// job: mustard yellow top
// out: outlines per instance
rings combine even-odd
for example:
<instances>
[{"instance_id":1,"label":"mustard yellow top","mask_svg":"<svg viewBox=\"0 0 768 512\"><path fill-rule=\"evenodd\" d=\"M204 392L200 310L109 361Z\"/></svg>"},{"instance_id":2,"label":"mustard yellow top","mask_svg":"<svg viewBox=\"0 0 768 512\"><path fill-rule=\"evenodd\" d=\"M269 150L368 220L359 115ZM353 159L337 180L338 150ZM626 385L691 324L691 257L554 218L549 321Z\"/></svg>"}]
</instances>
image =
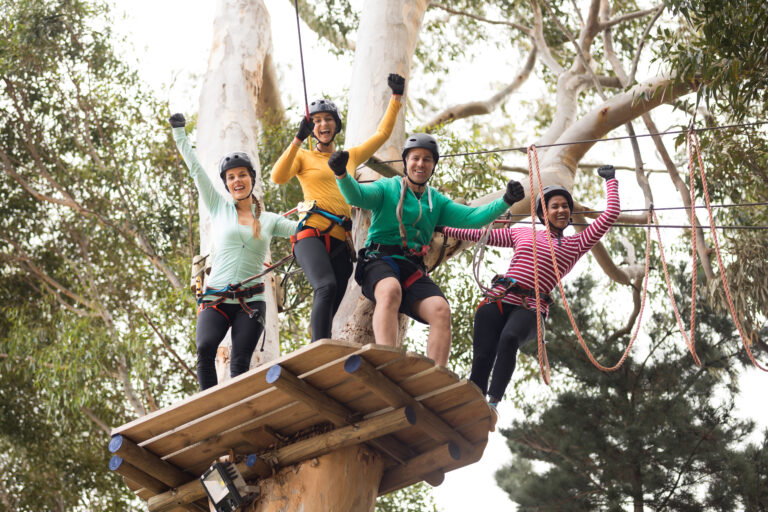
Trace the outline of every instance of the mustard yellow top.
<instances>
[{"instance_id":1,"label":"mustard yellow top","mask_svg":"<svg viewBox=\"0 0 768 512\"><path fill-rule=\"evenodd\" d=\"M315 200L317 207L340 217L350 216L351 210L340 191L334 174L327 163L331 153L325 153L314 149L309 151L291 143L274 165L271 175L272 181L282 185L295 176L299 181L306 201ZM357 167L369 159L391 135L397 115L401 106L401 102L393 98L374 135L360 145L348 150L349 156L347 171L353 176ZM312 214L305 223L306 226L316 228L321 231L328 229L334 223L330 220L318 214ZM328 234L343 241L347 235L341 226L335 225Z\"/></svg>"}]
</instances>

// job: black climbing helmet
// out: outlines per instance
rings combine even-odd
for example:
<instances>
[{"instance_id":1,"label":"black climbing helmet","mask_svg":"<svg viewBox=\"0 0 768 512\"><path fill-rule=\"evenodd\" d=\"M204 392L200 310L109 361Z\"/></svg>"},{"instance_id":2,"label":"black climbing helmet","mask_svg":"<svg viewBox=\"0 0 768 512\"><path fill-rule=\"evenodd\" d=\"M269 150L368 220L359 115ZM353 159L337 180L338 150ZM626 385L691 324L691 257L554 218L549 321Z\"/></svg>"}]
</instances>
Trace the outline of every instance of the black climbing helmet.
<instances>
[{"instance_id":1,"label":"black climbing helmet","mask_svg":"<svg viewBox=\"0 0 768 512\"><path fill-rule=\"evenodd\" d=\"M429 134L423 133L415 133L408 137L403 147L402 154L403 163L405 164L407 154L411 149L418 148L422 148L427 149L433 153L435 166L439 159L439 150L437 141L435 137Z\"/></svg>"},{"instance_id":2,"label":"black climbing helmet","mask_svg":"<svg viewBox=\"0 0 768 512\"><path fill-rule=\"evenodd\" d=\"M566 188L559 185L551 185L543 188L543 194L545 202L547 203L551 197L559 195L565 197L571 211L573 212L574 205L572 197L570 193ZM543 216L543 209L541 199L541 195L538 196L535 205L536 209L536 213L539 219L543 223L545 223Z\"/></svg>"},{"instance_id":3,"label":"black climbing helmet","mask_svg":"<svg viewBox=\"0 0 768 512\"><path fill-rule=\"evenodd\" d=\"M256 174L249 156L244 152L235 151L227 154L221 159L219 167L220 177L224 183L225 187L228 191L226 180L226 172L227 170L239 167L244 167L248 170L252 180L252 186L251 193L255 184L256 178Z\"/></svg>"},{"instance_id":4,"label":"black climbing helmet","mask_svg":"<svg viewBox=\"0 0 768 512\"><path fill-rule=\"evenodd\" d=\"M309 104L309 111L310 119L313 114L324 112L330 113L334 118L336 125L336 130L333 137L342 130L343 124L336 106L332 101L325 99L317 99Z\"/></svg>"}]
</instances>

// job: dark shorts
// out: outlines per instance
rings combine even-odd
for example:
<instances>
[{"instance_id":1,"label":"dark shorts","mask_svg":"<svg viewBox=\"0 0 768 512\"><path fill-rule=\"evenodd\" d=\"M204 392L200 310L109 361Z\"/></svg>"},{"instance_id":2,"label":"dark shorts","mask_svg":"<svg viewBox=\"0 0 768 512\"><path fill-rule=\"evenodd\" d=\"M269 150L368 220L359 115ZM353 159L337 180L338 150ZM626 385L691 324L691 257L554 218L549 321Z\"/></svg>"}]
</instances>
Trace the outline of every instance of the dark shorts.
<instances>
[{"instance_id":1,"label":"dark shorts","mask_svg":"<svg viewBox=\"0 0 768 512\"><path fill-rule=\"evenodd\" d=\"M375 303L374 291L376 284L384 278L391 277L398 279L402 286L417 268L413 265L394 258L394 260L400 271L400 277L391 264L381 259L376 259L365 264L363 271L361 286L363 295ZM436 283L425 274L411 283L408 287L402 290L402 298L399 312L404 314L422 323L426 323L412 311L414 303L420 300L435 296L446 297Z\"/></svg>"}]
</instances>

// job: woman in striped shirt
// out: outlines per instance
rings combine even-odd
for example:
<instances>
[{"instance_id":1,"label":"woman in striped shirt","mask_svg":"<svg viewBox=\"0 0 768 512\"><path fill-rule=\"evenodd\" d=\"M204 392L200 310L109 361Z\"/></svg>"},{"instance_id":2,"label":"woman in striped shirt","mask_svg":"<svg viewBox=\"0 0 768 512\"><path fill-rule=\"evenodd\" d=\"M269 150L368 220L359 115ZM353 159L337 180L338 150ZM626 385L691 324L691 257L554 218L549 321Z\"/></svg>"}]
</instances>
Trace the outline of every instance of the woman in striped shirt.
<instances>
[{"instance_id":1,"label":"woman in striped shirt","mask_svg":"<svg viewBox=\"0 0 768 512\"><path fill-rule=\"evenodd\" d=\"M488 396L489 404L494 408L503 396L514 370L518 348L536 336L536 322L533 261L533 237L531 228L504 228L490 230L487 245L515 248L507 273L494 279L491 292L481 303L474 317L473 361L470 379ZM562 186L549 186L544 188L544 197L551 232L536 230L536 241L540 291L552 292L557 283L550 253L548 236L552 239L560 276L566 275L580 258L594 246L618 218L620 207L617 182L613 165L598 168L598 174L606 180L607 206L604 212L582 232L563 237L563 230L569 225L574 202L569 192ZM445 227L441 231L447 236L467 241L479 241L484 230L451 228ZM547 317L551 300L548 293L541 293L537 308ZM544 223L543 210L540 196L535 204L538 217Z\"/></svg>"}]
</instances>

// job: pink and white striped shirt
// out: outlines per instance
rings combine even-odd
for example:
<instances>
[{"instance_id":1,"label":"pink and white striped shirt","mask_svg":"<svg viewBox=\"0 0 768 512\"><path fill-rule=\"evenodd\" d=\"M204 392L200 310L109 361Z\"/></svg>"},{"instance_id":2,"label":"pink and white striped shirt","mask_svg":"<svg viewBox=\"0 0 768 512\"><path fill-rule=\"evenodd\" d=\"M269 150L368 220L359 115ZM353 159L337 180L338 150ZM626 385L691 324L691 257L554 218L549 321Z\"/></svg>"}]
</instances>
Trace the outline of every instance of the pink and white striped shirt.
<instances>
[{"instance_id":1,"label":"pink and white striped shirt","mask_svg":"<svg viewBox=\"0 0 768 512\"><path fill-rule=\"evenodd\" d=\"M604 212L584 230L576 234L558 239L554 232L551 236L558 267L561 277L565 276L582 256L591 249L610 228L616 220L620 212L620 205L617 179L611 179L606 182L607 196L607 206ZM505 276L513 278L523 287L534 288L533 241L531 228L511 228L491 229L487 243L488 245L514 248L514 253ZM536 240L540 291L550 293L558 282L555 274L546 230L542 228L536 230ZM483 233L483 229L465 229L445 227L443 231L445 235L464 241L478 241ZM523 305L522 297L514 294L507 294L502 301L514 305ZM541 299L538 307L546 316L549 306ZM494 291L502 293L505 286L501 284L494 287Z\"/></svg>"}]
</instances>

